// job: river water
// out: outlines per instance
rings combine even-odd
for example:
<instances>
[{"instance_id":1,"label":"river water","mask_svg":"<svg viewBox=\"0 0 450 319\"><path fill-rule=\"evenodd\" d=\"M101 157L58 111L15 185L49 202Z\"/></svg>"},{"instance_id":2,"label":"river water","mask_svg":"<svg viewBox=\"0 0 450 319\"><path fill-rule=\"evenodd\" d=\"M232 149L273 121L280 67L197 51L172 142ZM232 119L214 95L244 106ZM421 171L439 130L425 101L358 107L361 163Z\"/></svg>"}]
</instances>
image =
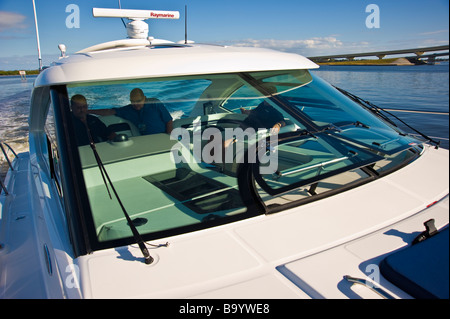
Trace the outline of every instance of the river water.
<instances>
[{"instance_id":1,"label":"river water","mask_svg":"<svg viewBox=\"0 0 450 319\"><path fill-rule=\"evenodd\" d=\"M399 117L414 128L431 137L441 140L441 146L448 149L449 145L449 120L448 116L449 108L449 62L436 65L401 66L323 66L313 72L330 83L354 94L382 108L445 112L447 115L416 114L410 113L394 113ZM28 117L31 92L35 76L28 76L26 81L17 76L0 77L0 140L7 143L18 153L28 150ZM0 151L0 161L4 159ZM3 161L3 171L5 166Z\"/></svg>"}]
</instances>

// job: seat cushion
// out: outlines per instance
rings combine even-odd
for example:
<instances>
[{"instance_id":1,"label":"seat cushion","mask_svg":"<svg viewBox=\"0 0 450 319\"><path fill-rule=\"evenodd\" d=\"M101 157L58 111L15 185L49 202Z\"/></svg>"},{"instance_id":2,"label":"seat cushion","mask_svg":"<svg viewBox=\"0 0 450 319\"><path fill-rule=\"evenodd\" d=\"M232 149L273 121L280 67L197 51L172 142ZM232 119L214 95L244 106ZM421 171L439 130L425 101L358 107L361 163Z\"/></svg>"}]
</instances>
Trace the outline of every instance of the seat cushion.
<instances>
[{"instance_id":1,"label":"seat cushion","mask_svg":"<svg viewBox=\"0 0 450 319\"><path fill-rule=\"evenodd\" d=\"M446 229L420 243L408 247L398 251L386 257L380 264L380 269L383 276L391 282L415 298L426 299L449 299L449 228Z\"/></svg>"}]
</instances>

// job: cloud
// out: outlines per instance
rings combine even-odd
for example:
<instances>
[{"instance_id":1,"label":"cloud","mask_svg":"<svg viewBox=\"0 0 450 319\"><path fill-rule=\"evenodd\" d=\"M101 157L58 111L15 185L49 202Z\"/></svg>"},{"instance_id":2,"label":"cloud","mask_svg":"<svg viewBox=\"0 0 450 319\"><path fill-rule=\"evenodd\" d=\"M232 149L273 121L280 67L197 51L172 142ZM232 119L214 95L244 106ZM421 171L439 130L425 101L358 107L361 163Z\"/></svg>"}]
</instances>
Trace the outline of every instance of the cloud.
<instances>
[{"instance_id":1,"label":"cloud","mask_svg":"<svg viewBox=\"0 0 450 319\"><path fill-rule=\"evenodd\" d=\"M424 35L428 36L429 35L433 35L443 33L447 33L450 31L447 29L443 30L438 30L434 31L426 32L419 33L419 35Z\"/></svg>"},{"instance_id":2,"label":"cloud","mask_svg":"<svg viewBox=\"0 0 450 319\"><path fill-rule=\"evenodd\" d=\"M371 44L367 42L344 42L333 36L329 36L327 37L315 37L307 39L280 40L272 39L250 39L229 41L225 44L236 46L242 46L264 48L273 49L281 51L296 53L306 56L315 56L335 54L339 54L361 50L362 48L366 48Z\"/></svg>"},{"instance_id":3,"label":"cloud","mask_svg":"<svg viewBox=\"0 0 450 319\"><path fill-rule=\"evenodd\" d=\"M26 25L22 22L24 22L26 18L24 15L12 12L2 11L0 11L0 32L3 32L9 30L21 30L26 28Z\"/></svg>"},{"instance_id":4,"label":"cloud","mask_svg":"<svg viewBox=\"0 0 450 319\"><path fill-rule=\"evenodd\" d=\"M333 37L324 37L322 38L316 37L311 39L301 40L287 40L265 39L260 40L250 39L238 41L234 41L233 46L246 46L266 48L272 48L280 50L309 49L326 49L340 47L343 43L339 40Z\"/></svg>"}]
</instances>

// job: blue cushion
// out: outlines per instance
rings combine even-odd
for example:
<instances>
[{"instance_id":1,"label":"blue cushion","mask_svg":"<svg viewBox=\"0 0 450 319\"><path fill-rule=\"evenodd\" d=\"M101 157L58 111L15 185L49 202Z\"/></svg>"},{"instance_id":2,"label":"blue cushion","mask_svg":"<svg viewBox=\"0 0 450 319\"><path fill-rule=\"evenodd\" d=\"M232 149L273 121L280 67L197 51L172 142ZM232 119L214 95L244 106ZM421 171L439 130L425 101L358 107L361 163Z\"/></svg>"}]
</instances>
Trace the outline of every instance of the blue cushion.
<instances>
[{"instance_id":1,"label":"blue cushion","mask_svg":"<svg viewBox=\"0 0 450 319\"><path fill-rule=\"evenodd\" d=\"M426 299L449 299L449 228L448 228L420 243L408 247L390 255L383 260L380 265L380 270L384 277L415 298Z\"/></svg>"}]
</instances>

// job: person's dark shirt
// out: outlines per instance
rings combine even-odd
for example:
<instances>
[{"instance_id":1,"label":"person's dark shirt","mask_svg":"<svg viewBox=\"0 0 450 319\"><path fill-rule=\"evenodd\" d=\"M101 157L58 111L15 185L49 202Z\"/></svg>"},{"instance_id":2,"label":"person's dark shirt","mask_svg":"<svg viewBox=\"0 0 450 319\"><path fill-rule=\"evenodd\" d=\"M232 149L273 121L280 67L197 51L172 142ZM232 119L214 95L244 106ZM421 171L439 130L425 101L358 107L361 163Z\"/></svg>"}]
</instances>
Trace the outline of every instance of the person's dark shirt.
<instances>
[{"instance_id":1,"label":"person's dark shirt","mask_svg":"<svg viewBox=\"0 0 450 319\"><path fill-rule=\"evenodd\" d=\"M111 131L107 128L105 124L95 116L88 114L87 117L87 124L89 128L92 138L95 143L106 141L111 133ZM86 126L82 121L74 116L72 116L76 138L78 146L86 145L90 144L90 140L88 134Z\"/></svg>"},{"instance_id":2,"label":"person's dark shirt","mask_svg":"<svg viewBox=\"0 0 450 319\"><path fill-rule=\"evenodd\" d=\"M173 119L172 117L165 107L162 102L156 99L148 99L145 103L142 109L138 111L130 104L126 106L115 109L116 115L125 119L133 123L139 130L142 135L161 133L166 133L166 124Z\"/></svg>"},{"instance_id":3,"label":"person's dark shirt","mask_svg":"<svg viewBox=\"0 0 450 319\"><path fill-rule=\"evenodd\" d=\"M247 118L243 121L245 126L254 128L256 130L264 128L269 129L273 127L276 123L284 121L283 115L268 103L262 102L254 110L253 108Z\"/></svg>"}]
</instances>

